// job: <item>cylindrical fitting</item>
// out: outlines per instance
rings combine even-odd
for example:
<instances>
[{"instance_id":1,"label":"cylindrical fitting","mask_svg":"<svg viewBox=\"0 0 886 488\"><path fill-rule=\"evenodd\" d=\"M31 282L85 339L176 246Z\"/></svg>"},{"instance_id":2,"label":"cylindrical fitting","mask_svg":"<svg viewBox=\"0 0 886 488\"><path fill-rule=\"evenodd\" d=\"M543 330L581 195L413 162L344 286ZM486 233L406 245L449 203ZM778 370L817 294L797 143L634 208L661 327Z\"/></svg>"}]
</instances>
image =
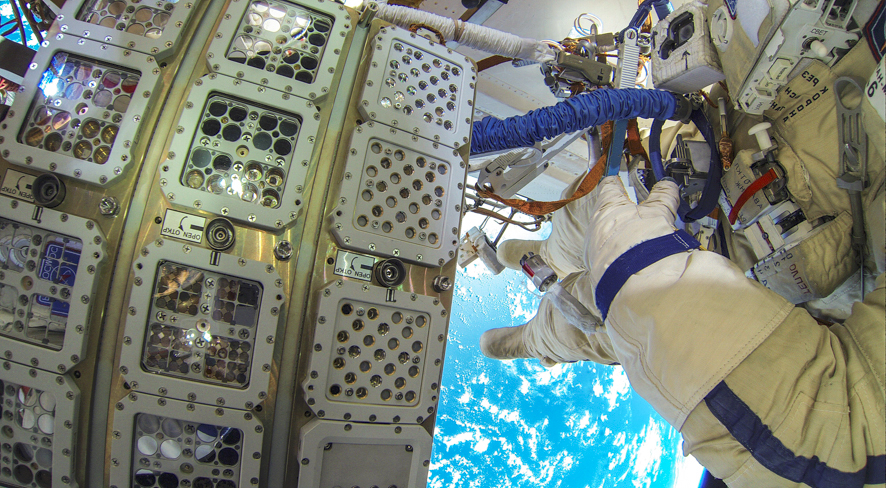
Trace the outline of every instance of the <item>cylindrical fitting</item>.
<instances>
[{"instance_id":1,"label":"cylindrical fitting","mask_svg":"<svg viewBox=\"0 0 886 488\"><path fill-rule=\"evenodd\" d=\"M66 189L64 184L55 174L47 173L36 178L32 184L33 196L36 203L41 206L52 208L61 204L65 197L66 193Z\"/></svg>"},{"instance_id":2,"label":"cylindrical fitting","mask_svg":"<svg viewBox=\"0 0 886 488\"><path fill-rule=\"evenodd\" d=\"M748 135L755 136L762 152L766 151L774 146L767 131L772 125L768 122L763 122L753 126L748 131Z\"/></svg>"},{"instance_id":3,"label":"cylindrical fitting","mask_svg":"<svg viewBox=\"0 0 886 488\"><path fill-rule=\"evenodd\" d=\"M227 219L221 218L216 218L210 222L206 227L206 237L208 245L214 250L219 251L224 251L230 248L235 243L235 235L233 225Z\"/></svg>"},{"instance_id":4,"label":"cylindrical fitting","mask_svg":"<svg viewBox=\"0 0 886 488\"><path fill-rule=\"evenodd\" d=\"M360 16L358 20L358 24L362 26L367 26L375 17L378 12L379 8L377 3L371 1L366 3L360 13Z\"/></svg>"},{"instance_id":5,"label":"cylindrical fitting","mask_svg":"<svg viewBox=\"0 0 886 488\"><path fill-rule=\"evenodd\" d=\"M392 258L381 261L375 265L374 271L374 275L379 284L386 287L395 287L400 285L406 279L406 270L404 264L398 259Z\"/></svg>"},{"instance_id":6,"label":"cylindrical fitting","mask_svg":"<svg viewBox=\"0 0 886 488\"><path fill-rule=\"evenodd\" d=\"M281 261L286 261L292 258L293 251L293 247L290 241L286 240L281 240L275 245L274 252L276 258Z\"/></svg>"},{"instance_id":7,"label":"cylindrical fitting","mask_svg":"<svg viewBox=\"0 0 886 488\"><path fill-rule=\"evenodd\" d=\"M433 279L433 286L434 290L440 293L446 292L452 289L452 282L449 277L443 275L439 275Z\"/></svg>"},{"instance_id":8,"label":"cylindrical fitting","mask_svg":"<svg viewBox=\"0 0 886 488\"><path fill-rule=\"evenodd\" d=\"M530 278L533 283L541 292L545 292L552 284L557 282L558 278L557 274L552 270L540 256L530 252L522 257L520 261L521 266L525 274Z\"/></svg>"},{"instance_id":9,"label":"cylindrical fitting","mask_svg":"<svg viewBox=\"0 0 886 488\"><path fill-rule=\"evenodd\" d=\"M693 109L693 105L689 98L680 94L673 94L675 101L675 107L673 115L668 119L670 120L679 121L687 124L691 119Z\"/></svg>"}]
</instances>

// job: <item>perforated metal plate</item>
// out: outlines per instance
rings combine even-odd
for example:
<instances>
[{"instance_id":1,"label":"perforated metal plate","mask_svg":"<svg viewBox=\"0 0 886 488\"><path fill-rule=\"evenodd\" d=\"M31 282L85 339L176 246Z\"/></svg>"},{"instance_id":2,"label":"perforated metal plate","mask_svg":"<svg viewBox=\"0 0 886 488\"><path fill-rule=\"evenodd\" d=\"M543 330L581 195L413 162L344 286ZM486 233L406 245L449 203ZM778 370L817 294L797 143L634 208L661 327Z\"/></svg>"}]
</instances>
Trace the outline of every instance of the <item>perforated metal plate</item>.
<instances>
[{"instance_id":1,"label":"perforated metal plate","mask_svg":"<svg viewBox=\"0 0 886 488\"><path fill-rule=\"evenodd\" d=\"M301 430L299 454L302 464L299 473L298 488L329 487L377 487L418 488L426 486L433 439L424 428L417 426L370 425L364 424L313 420Z\"/></svg>"},{"instance_id":2,"label":"perforated metal plate","mask_svg":"<svg viewBox=\"0 0 886 488\"><path fill-rule=\"evenodd\" d=\"M96 279L105 255L104 239L94 222L22 202L3 198L0 222L0 349L6 359L48 370L63 373L82 360L90 308L96 288Z\"/></svg>"},{"instance_id":3,"label":"perforated metal plate","mask_svg":"<svg viewBox=\"0 0 886 488\"><path fill-rule=\"evenodd\" d=\"M258 485L259 479L263 426L248 412L164 399L151 395L133 393L118 403L113 422L113 438L111 450L110 487L115 488L142 487L170 488L177 487L206 488L244 488Z\"/></svg>"},{"instance_id":4,"label":"perforated metal plate","mask_svg":"<svg viewBox=\"0 0 886 488\"><path fill-rule=\"evenodd\" d=\"M176 399L247 409L263 400L268 390L271 357L283 300L279 277L272 266L169 241L148 245L148 253L136 261L134 283L121 358L121 372L135 389Z\"/></svg>"},{"instance_id":5,"label":"perforated metal plate","mask_svg":"<svg viewBox=\"0 0 886 488\"><path fill-rule=\"evenodd\" d=\"M331 419L350 419L356 421L419 423L434 412L438 399L446 326L448 319L445 309L432 297L340 280L322 290L314 339L315 346L310 360L310 373L303 386L308 403L318 416Z\"/></svg>"},{"instance_id":6,"label":"perforated metal plate","mask_svg":"<svg viewBox=\"0 0 886 488\"><path fill-rule=\"evenodd\" d=\"M460 156L451 149L415 136L403 131L370 122L357 128L354 134L342 184L340 202L331 215L334 224L333 233L340 245L347 248L400 258L428 266L442 265L453 258L458 245L458 234L465 176L464 163Z\"/></svg>"},{"instance_id":7,"label":"perforated metal plate","mask_svg":"<svg viewBox=\"0 0 886 488\"><path fill-rule=\"evenodd\" d=\"M280 228L296 219L304 201L303 191L308 167L320 128L319 115L313 103L305 99L279 92L269 91L259 86L212 74L197 81L190 93L171 146L169 159L161 166L161 185L167 198L176 203L216 213L261 227Z\"/></svg>"},{"instance_id":8,"label":"perforated metal plate","mask_svg":"<svg viewBox=\"0 0 886 488\"><path fill-rule=\"evenodd\" d=\"M328 91L339 62L342 49L355 20L342 4L329 0L307 0L295 2L280 0L232 0L207 55L212 71L311 99L324 96Z\"/></svg>"},{"instance_id":9,"label":"perforated metal plate","mask_svg":"<svg viewBox=\"0 0 886 488\"><path fill-rule=\"evenodd\" d=\"M180 39L182 29L188 21L195 1L159 0L144 2L137 0L81 0L65 2L60 15L56 19L62 32L79 37L102 39L105 43L157 56L161 56L171 51Z\"/></svg>"},{"instance_id":10,"label":"perforated metal plate","mask_svg":"<svg viewBox=\"0 0 886 488\"><path fill-rule=\"evenodd\" d=\"M396 27L383 27L374 40L371 63L364 86L360 110L364 117L392 126L400 128L450 147L457 148L469 142L476 71L471 61L462 55L443 46Z\"/></svg>"},{"instance_id":11,"label":"perforated metal plate","mask_svg":"<svg viewBox=\"0 0 886 488\"><path fill-rule=\"evenodd\" d=\"M0 430L3 439L0 460L0 484L17 488L70 487L78 487L74 477L74 442L77 437L76 428L80 397L79 390L68 378L9 362L3 362L0 372L0 404L3 412L0 418Z\"/></svg>"},{"instance_id":12,"label":"perforated metal plate","mask_svg":"<svg viewBox=\"0 0 886 488\"><path fill-rule=\"evenodd\" d=\"M49 44L38 52L25 78L23 89L15 98L13 108L0 126L0 140L3 157L13 163L71 176L87 182L103 185L120 176L132 162L131 149L135 144L141 120L157 83L159 73L154 58L90 40L59 34Z\"/></svg>"}]
</instances>

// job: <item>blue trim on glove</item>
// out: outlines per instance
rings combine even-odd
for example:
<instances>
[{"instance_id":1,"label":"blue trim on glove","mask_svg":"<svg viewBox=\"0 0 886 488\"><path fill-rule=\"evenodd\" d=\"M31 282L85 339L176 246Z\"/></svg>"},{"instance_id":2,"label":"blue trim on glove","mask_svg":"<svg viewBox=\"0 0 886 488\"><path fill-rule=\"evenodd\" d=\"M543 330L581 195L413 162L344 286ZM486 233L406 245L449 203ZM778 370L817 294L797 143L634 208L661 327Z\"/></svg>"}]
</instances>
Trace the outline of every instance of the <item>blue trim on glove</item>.
<instances>
[{"instance_id":1,"label":"blue trim on glove","mask_svg":"<svg viewBox=\"0 0 886 488\"><path fill-rule=\"evenodd\" d=\"M595 301L604 322L612 302L627 280L634 274L664 258L678 253L698 248L702 245L692 236L683 230L679 230L674 233L658 237L641 243L630 249L617 258L605 271L595 289Z\"/></svg>"}]
</instances>

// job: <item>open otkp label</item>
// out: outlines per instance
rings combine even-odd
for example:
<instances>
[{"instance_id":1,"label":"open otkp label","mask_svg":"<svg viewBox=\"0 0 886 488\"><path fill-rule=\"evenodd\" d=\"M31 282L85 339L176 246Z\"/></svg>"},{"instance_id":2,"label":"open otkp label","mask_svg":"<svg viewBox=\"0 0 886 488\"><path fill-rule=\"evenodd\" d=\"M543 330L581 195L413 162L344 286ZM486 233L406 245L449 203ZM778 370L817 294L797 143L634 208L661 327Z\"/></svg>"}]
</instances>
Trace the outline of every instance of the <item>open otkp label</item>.
<instances>
[{"instance_id":1,"label":"open otkp label","mask_svg":"<svg viewBox=\"0 0 886 488\"><path fill-rule=\"evenodd\" d=\"M25 123L18 134L18 142L49 152L70 155L77 159L102 165L108 162L112 149L116 142L120 126L129 108L131 100L139 85L140 73L60 51L54 55L48 68L44 71Z\"/></svg>"},{"instance_id":2,"label":"open otkp label","mask_svg":"<svg viewBox=\"0 0 886 488\"><path fill-rule=\"evenodd\" d=\"M334 274L345 277L354 278L365 281L372 281L373 267L376 259L372 256L338 250L336 256Z\"/></svg>"},{"instance_id":3,"label":"open otkp label","mask_svg":"<svg viewBox=\"0 0 886 488\"><path fill-rule=\"evenodd\" d=\"M33 192L33 183L36 178L35 176L8 169L4 177L0 191L2 194L34 203Z\"/></svg>"},{"instance_id":4,"label":"open otkp label","mask_svg":"<svg viewBox=\"0 0 886 488\"><path fill-rule=\"evenodd\" d=\"M172 237L195 243L201 243L205 229L206 218L177 211L171 209L167 209L164 215L162 226L161 235Z\"/></svg>"}]
</instances>

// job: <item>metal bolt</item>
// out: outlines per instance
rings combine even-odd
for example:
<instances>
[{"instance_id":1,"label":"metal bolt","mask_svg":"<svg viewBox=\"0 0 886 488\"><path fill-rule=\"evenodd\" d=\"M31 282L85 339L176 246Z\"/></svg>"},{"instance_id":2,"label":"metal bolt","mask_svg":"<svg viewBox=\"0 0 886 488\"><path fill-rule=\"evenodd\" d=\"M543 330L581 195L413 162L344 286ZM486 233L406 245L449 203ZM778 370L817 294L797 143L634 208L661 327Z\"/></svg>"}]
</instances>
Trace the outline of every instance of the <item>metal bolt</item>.
<instances>
[{"instance_id":1,"label":"metal bolt","mask_svg":"<svg viewBox=\"0 0 886 488\"><path fill-rule=\"evenodd\" d=\"M449 291L452 287L452 283L448 276L439 275L433 279L433 288L439 293Z\"/></svg>"},{"instance_id":2,"label":"metal bolt","mask_svg":"<svg viewBox=\"0 0 886 488\"><path fill-rule=\"evenodd\" d=\"M290 241L286 240L281 240L283 241L278 242L274 249L275 256L278 260L285 261L289 260L292 256L293 251L293 247Z\"/></svg>"},{"instance_id":3,"label":"metal bolt","mask_svg":"<svg viewBox=\"0 0 886 488\"><path fill-rule=\"evenodd\" d=\"M116 216L119 212L120 206L116 198L111 196L107 196L102 198L99 204L99 209L101 214L105 216Z\"/></svg>"}]
</instances>

